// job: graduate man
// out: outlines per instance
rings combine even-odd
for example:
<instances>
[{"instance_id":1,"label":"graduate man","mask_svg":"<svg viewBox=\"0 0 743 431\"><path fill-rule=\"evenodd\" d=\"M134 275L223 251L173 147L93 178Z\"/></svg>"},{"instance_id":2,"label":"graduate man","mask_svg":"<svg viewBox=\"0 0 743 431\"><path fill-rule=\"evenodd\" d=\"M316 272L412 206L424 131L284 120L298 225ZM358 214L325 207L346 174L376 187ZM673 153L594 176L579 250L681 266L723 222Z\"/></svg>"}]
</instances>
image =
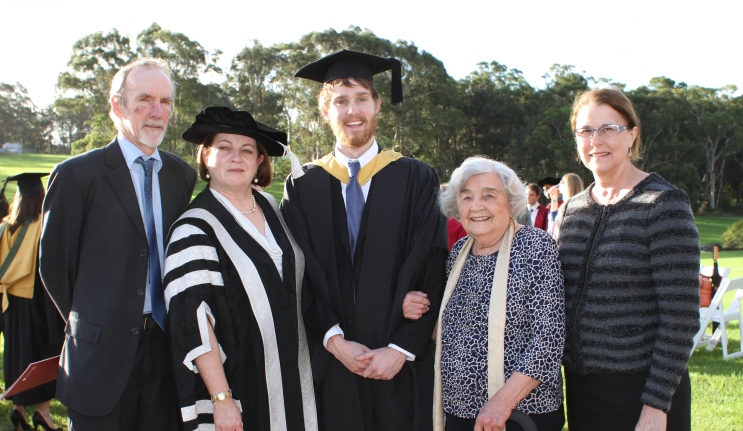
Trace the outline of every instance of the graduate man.
<instances>
[{"instance_id":1,"label":"graduate man","mask_svg":"<svg viewBox=\"0 0 743 431\"><path fill-rule=\"evenodd\" d=\"M290 176L286 182L282 211L292 232L305 253L306 266L304 290L305 317L314 347L312 358L321 428L327 431L361 430L365 431L428 430L432 428L431 420L433 365L431 336L445 284L445 262L447 254L446 221L437 206L438 178L433 169L425 164L381 147L374 137L382 101L373 82L373 75L392 69L392 103L402 102L400 62L354 51L342 50L305 66L294 76L324 83L318 98L320 111L336 137L335 151L305 166L301 178ZM419 320L405 320L402 311L402 303L407 291L424 291L431 302L431 310Z\"/></svg>"}]
</instances>

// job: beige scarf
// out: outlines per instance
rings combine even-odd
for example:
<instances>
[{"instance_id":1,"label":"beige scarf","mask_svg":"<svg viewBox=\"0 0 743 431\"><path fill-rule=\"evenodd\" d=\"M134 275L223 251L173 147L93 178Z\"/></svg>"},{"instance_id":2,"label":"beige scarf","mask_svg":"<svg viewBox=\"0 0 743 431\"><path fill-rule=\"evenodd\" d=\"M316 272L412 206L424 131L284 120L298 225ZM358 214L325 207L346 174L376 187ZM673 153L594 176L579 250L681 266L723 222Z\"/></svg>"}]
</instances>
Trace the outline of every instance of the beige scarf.
<instances>
[{"instance_id":1,"label":"beige scarf","mask_svg":"<svg viewBox=\"0 0 743 431\"><path fill-rule=\"evenodd\" d=\"M496 262L490 300L488 320L488 397L492 397L505 383L504 370L504 338L506 318L506 306L509 264L511 247L515 231L515 226L512 220L502 240ZM439 313L436 335L434 398L433 417L435 431L444 431L444 418L441 369L442 333L442 317L460 277L464 264L474 241L471 236L463 246L450 272Z\"/></svg>"}]
</instances>

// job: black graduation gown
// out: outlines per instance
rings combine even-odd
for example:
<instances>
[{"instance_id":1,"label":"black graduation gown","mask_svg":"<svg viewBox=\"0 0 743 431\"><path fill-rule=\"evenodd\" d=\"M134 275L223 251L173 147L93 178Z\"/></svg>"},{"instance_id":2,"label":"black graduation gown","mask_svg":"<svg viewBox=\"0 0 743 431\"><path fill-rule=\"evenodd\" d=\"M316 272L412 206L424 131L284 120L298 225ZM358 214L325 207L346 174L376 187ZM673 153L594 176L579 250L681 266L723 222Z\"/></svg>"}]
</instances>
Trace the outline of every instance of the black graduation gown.
<instances>
[{"instance_id":1,"label":"black graduation gown","mask_svg":"<svg viewBox=\"0 0 743 431\"><path fill-rule=\"evenodd\" d=\"M276 240L283 252L283 282L269 255L236 221L232 215L206 188L190 205L189 209L204 209L218 220L239 249L255 266L260 279L258 289L264 289L272 318L278 354L278 364L267 364L263 335L252 304L238 270L211 225L202 219L188 216L188 211L172 226L166 258L164 283L168 305L168 328L172 339L174 367L181 408L186 430L198 429L199 424L212 424L211 405L210 396L200 376L188 368L204 344L205 313L213 316L216 322L215 333L223 355L225 373L234 398L242 406L244 430L271 431L270 400L267 380L280 381L287 430L302 431L313 427L305 427L305 415L315 420L314 399L303 392L300 381L304 375L311 395L311 372L308 359L302 371L298 323L298 308L295 272L295 256L278 216L264 196L256 193L256 201L261 208ZM193 285L182 281L190 276L211 277ZM194 249L215 251L217 260L190 250ZM184 229L199 229L204 233L178 237ZM266 368L275 365L276 374L267 376ZM168 263L180 252L180 264Z\"/></svg>"},{"instance_id":2,"label":"black graduation gown","mask_svg":"<svg viewBox=\"0 0 743 431\"><path fill-rule=\"evenodd\" d=\"M365 431L428 430L432 429L433 377L432 334L445 285L445 262L447 255L446 220L438 209L437 199L439 187L437 175L429 166L409 158L399 158L374 175L364 209L354 263L351 262L345 207L339 181L318 165L305 165L304 175L296 179L290 177L286 182L282 211L291 231L305 254L306 266L303 303L306 324L310 335L313 372L318 390L318 412L323 430L332 431L361 430ZM352 374L321 345L324 335L334 324L339 324L347 339L374 349L394 344L416 355L416 361L409 361L392 381L370 380ZM401 306L406 293L414 290L426 292L431 302L430 311L417 321L404 319Z\"/></svg>"},{"instance_id":3,"label":"black graduation gown","mask_svg":"<svg viewBox=\"0 0 743 431\"><path fill-rule=\"evenodd\" d=\"M3 362L5 383L7 388L17 380L30 364L60 354L64 337L64 322L45 289L38 273L38 260L37 262L33 298L24 298L8 295L8 309L2 313L2 329L4 340ZM56 380L27 390L8 398L16 405L27 406L50 400L54 397L56 388ZM16 255L14 259L22 259L24 256Z\"/></svg>"}]
</instances>

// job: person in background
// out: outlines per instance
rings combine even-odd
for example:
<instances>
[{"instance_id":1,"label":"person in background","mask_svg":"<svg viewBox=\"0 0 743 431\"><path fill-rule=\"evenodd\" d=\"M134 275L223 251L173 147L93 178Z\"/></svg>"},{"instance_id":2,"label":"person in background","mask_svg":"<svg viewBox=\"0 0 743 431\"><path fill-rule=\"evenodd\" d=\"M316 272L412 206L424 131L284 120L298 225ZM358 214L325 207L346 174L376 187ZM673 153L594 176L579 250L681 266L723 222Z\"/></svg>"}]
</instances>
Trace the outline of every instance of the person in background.
<instances>
[{"instance_id":1,"label":"person in background","mask_svg":"<svg viewBox=\"0 0 743 431\"><path fill-rule=\"evenodd\" d=\"M565 375L568 425L571 431L662 431L686 431L691 429L691 389L688 370L689 352L699 325L699 238L687 194L653 173L643 172L634 165L641 152L641 125L632 103L621 90L597 89L579 94L574 101L571 119L578 154L584 165L593 173L594 183L584 191L570 198L560 209L555 230L565 282L567 331L563 361Z\"/></svg>"},{"instance_id":2,"label":"person in background","mask_svg":"<svg viewBox=\"0 0 743 431\"><path fill-rule=\"evenodd\" d=\"M313 345L312 365L317 391L321 429L328 431L392 431L431 430L433 390L433 345L431 337L445 281L444 271L447 252L446 220L436 207L440 187L436 173L430 166L390 150L383 150L375 137L382 101L373 83L373 75L392 69L393 104L403 101L399 61L344 49L305 66L295 76L323 83L318 99L321 112L337 139L333 153L304 166L304 176L292 175L286 180L282 211L306 258L305 289L311 296L305 303L305 317ZM402 303L405 293L412 290L421 291L430 297L432 313L416 321L403 318Z\"/></svg>"},{"instance_id":3,"label":"person in background","mask_svg":"<svg viewBox=\"0 0 743 431\"><path fill-rule=\"evenodd\" d=\"M554 186L560 183L560 179L553 177L547 177L537 182L538 187L542 187L544 196L548 199L550 198L549 190Z\"/></svg>"},{"instance_id":4,"label":"person in background","mask_svg":"<svg viewBox=\"0 0 743 431\"><path fill-rule=\"evenodd\" d=\"M452 246L461 238L467 235L467 233L461 223L455 218L447 218L448 245L448 250L451 251ZM440 188L441 192L445 191L449 183L442 183Z\"/></svg>"},{"instance_id":5,"label":"person in background","mask_svg":"<svg viewBox=\"0 0 743 431\"><path fill-rule=\"evenodd\" d=\"M275 199L269 194L251 188L269 186L272 178L271 157L285 156L286 133L259 123L248 112L222 107L206 107L182 135L184 139L198 146L196 156L199 175L209 184L193 201L187 210L172 227L164 267L164 281L175 372L184 427L188 430L198 429L276 431L299 431L318 430L310 362L300 303L304 266L303 254L287 231Z\"/></svg>"},{"instance_id":6,"label":"person in background","mask_svg":"<svg viewBox=\"0 0 743 431\"><path fill-rule=\"evenodd\" d=\"M558 207L562 205L563 202L561 193L558 186L561 180L555 177L547 177L537 182L539 186L543 188L543 194L549 201L546 205L548 210L548 217L547 232L553 235L555 218L549 216L551 211L552 201L556 199L556 203Z\"/></svg>"},{"instance_id":7,"label":"person in background","mask_svg":"<svg viewBox=\"0 0 743 431\"><path fill-rule=\"evenodd\" d=\"M549 222L553 227L557 216L559 208L568 199L584 190L584 185L582 180L576 173L567 173L562 178L557 186L553 187L549 190L550 200L549 211ZM554 236L553 228L551 232Z\"/></svg>"},{"instance_id":8,"label":"person in background","mask_svg":"<svg viewBox=\"0 0 743 431\"><path fill-rule=\"evenodd\" d=\"M160 59L145 58L122 67L113 78L110 93L110 116L117 130L116 138L108 145L65 160L53 169L43 207L44 224L40 249L40 272L44 285L66 323L66 338L61 356L57 382L57 398L68 407L69 431L177 430L179 422L169 342L165 331L166 317L161 274L164 239L170 226L189 204L196 182L195 169L181 159L158 149L166 133L175 98L175 87L167 64Z\"/></svg>"},{"instance_id":9,"label":"person in background","mask_svg":"<svg viewBox=\"0 0 743 431\"><path fill-rule=\"evenodd\" d=\"M548 220L549 210L547 206L543 206L539 204L540 189L538 185L534 183L531 183L526 186L526 191L527 209L530 215L531 224L532 226L546 231L548 228Z\"/></svg>"},{"instance_id":10,"label":"person in background","mask_svg":"<svg viewBox=\"0 0 743 431\"><path fill-rule=\"evenodd\" d=\"M8 180L7 176L3 181L2 186L0 186L0 216L4 216L8 214L9 204L5 195L5 191Z\"/></svg>"},{"instance_id":11,"label":"person in background","mask_svg":"<svg viewBox=\"0 0 743 431\"><path fill-rule=\"evenodd\" d=\"M5 384L9 386L17 380L31 363L59 355L62 345L64 324L59 314L45 291L38 273L38 248L41 231L41 210L45 192L41 179L49 173L23 173L6 178L6 181L17 181L18 187L8 214L0 213L0 287L2 294L2 319L0 323L4 340L3 362ZM31 430L25 418L25 407L36 404L36 410L32 417L34 428L40 427L45 430L62 430L53 426L50 410L50 403L55 394L56 382L52 381L19 393L8 398L13 402L10 419L14 429ZM4 188L3 184L0 195L4 201Z\"/></svg>"}]
</instances>

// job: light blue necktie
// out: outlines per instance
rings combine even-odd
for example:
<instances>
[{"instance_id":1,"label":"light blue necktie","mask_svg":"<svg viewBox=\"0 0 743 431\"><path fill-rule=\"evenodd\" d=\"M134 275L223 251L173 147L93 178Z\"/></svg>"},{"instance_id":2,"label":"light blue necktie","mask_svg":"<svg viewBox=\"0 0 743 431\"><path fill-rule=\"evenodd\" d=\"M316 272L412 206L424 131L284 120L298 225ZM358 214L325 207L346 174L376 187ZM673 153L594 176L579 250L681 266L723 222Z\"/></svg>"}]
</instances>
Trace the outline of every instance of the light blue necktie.
<instances>
[{"instance_id":1,"label":"light blue necktie","mask_svg":"<svg viewBox=\"0 0 743 431\"><path fill-rule=\"evenodd\" d=\"M355 254L355 250L357 243L359 230L364 209L365 202L362 190L357 178L358 173L360 169L360 164L358 160L350 160L348 166L350 170L350 175L349 182L346 189L346 205L347 221L349 233L349 238L352 262Z\"/></svg>"},{"instance_id":2,"label":"light blue necktie","mask_svg":"<svg viewBox=\"0 0 743 431\"><path fill-rule=\"evenodd\" d=\"M161 273L159 253L153 210L152 197L152 177L155 158L150 158L146 160L142 157L138 157L135 162L143 165L145 177L144 186L144 193L145 225L150 253L149 260L149 277L150 295L153 317L160 327L164 330L167 317L164 301L164 295L162 287Z\"/></svg>"}]
</instances>

